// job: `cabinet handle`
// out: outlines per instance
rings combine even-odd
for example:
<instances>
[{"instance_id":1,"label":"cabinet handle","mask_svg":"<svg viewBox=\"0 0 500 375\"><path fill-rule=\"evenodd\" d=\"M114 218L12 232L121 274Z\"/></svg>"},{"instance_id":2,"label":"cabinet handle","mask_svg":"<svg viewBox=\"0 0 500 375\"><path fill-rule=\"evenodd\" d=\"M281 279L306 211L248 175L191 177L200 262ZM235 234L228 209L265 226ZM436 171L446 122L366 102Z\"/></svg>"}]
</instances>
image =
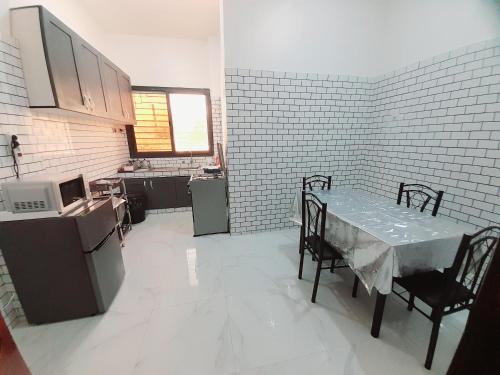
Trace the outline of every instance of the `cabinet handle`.
<instances>
[{"instance_id":1,"label":"cabinet handle","mask_svg":"<svg viewBox=\"0 0 500 375\"><path fill-rule=\"evenodd\" d=\"M88 99L86 94L81 95L83 96L83 100L85 108L88 110L89 110L89 108Z\"/></svg>"},{"instance_id":2,"label":"cabinet handle","mask_svg":"<svg viewBox=\"0 0 500 375\"><path fill-rule=\"evenodd\" d=\"M150 185L151 189L154 189L153 185L153 181L151 179L150 181Z\"/></svg>"},{"instance_id":3,"label":"cabinet handle","mask_svg":"<svg viewBox=\"0 0 500 375\"><path fill-rule=\"evenodd\" d=\"M146 180L143 180L143 184L146 189Z\"/></svg>"},{"instance_id":4,"label":"cabinet handle","mask_svg":"<svg viewBox=\"0 0 500 375\"><path fill-rule=\"evenodd\" d=\"M93 112L95 108L95 105L91 96L90 95L88 96L90 105L90 110Z\"/></svg>"}]
</instances>

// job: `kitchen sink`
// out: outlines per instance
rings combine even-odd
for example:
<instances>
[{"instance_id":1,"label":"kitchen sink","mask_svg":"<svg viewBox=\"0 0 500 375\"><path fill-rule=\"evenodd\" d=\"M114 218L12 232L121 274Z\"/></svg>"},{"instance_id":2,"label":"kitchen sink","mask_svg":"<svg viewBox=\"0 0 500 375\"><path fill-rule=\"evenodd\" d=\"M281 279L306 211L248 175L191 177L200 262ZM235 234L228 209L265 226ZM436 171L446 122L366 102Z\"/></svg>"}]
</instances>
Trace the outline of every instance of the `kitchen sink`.
<instances>
[{"instance_id":1,"label":"kitchen sink","mask_svg":"<svg viewBox=\"0 0 500 375\"><path fill-rule=\"evenodd\" d=\"M192 166L172 167L168 167L148 168L143 168L135 170L134 172L140 172L138 173L145 172L170 172L185 171L190 170L192 171L197 170L201 167L198 165L194 165Z\"/></svg>"},{"instance_id":2,"label":"kitchen sink","mask_svg":"<svg viewBox=\"0 0 500 375\"><path fill-rule=\"evenodd\" d=\"M178 167L178 170L195 170L200 168L200 166L198 165L194 165L192 166L188 166Z\"/></svg>"}]
</instances>

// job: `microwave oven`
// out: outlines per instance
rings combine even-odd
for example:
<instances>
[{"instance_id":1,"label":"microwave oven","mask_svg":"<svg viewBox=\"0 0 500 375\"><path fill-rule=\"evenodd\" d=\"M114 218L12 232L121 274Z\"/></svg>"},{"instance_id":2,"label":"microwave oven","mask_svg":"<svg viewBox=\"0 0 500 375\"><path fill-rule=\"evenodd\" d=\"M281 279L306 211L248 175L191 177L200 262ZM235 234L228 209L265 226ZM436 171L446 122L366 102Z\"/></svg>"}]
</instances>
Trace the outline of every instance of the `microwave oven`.
<instances>
[{"instance_id":1,"label":"microwave oven","mask_svg":"<svg viewBox=\"0 0 500 375\"><path fill-rule=\"evenodd\" d=\"M6 210L15 213L21 213L43 211L57 211L61 214L67 213L78 207L87 201L87 193L83 176L80 174L69 176L52 176L48 177L43 175L4 183L2 186L2 194Z\"/></svg>"}]
</instances>

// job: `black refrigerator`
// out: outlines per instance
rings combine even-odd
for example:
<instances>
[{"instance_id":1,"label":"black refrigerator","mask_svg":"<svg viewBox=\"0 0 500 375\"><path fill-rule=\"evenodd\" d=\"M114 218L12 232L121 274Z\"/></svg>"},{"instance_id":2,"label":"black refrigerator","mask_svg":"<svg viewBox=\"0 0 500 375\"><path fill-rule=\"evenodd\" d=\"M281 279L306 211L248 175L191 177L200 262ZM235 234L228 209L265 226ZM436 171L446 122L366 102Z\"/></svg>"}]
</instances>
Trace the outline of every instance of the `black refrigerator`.
<instances>
[{"instance_id":1,"label":"black refrigerator","mask_svg":"<svg viewBox=\"0 0 500 375\"><path fill-rule=\"evenodd\" d=\"M8 221L0 222L0 245L6 264L27 319L29 323L36 324L54 322L95 315L106 311L120 288L125 272L121 251L121 246L116 227L117 223L111 200L89 202L66 216L39 219Z\"/></svg>"}]
</instances>

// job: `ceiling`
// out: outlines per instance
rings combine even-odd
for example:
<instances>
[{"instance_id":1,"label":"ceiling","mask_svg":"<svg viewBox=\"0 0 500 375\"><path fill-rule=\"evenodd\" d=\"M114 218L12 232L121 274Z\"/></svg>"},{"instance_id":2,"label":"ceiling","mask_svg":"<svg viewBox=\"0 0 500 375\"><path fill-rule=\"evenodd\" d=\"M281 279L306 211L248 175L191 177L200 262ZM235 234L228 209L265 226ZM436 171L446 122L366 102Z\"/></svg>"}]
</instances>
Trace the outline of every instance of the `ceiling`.
<instances>
[{"instance_id":1,"label":"ceiling","mask_svg":"<svg viewBox=\"0 0 500 375\"><path fill-rule=\"evenodd\" d=\"M86 7L90 15L103 30L110 33L185 38L205 39L218 34L219 26L219 0L96 0L79 0L80 4Z\"/></svg>"}]
</instances>

